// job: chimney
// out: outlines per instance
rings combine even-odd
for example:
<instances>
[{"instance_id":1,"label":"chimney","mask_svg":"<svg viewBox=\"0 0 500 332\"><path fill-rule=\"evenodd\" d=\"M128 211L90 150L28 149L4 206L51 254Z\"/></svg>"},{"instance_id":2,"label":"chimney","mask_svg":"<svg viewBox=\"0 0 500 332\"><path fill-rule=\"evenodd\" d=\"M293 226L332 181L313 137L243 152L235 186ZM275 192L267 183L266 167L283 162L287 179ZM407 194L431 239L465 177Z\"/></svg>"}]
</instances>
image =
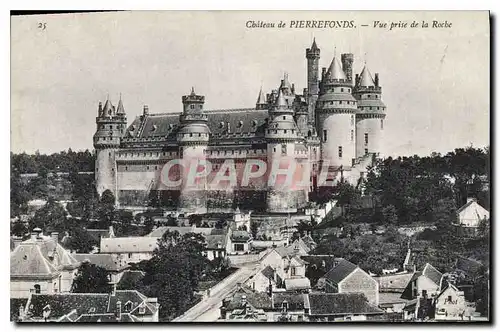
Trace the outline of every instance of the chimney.
<instances>
[{"instance_id":1,"label":"chimney","mask_svg":"<svg viewBox=\"0 0 500 332\"><path fill-rule=\"evenodd\" d=\"M58 237L59 233L57 232L51 232L51 239L55 241L57 244L58 242Z\"/></svg>"},{"instance_id":2,"label":"chimney","mask_svg":"<svg viewBox=\"0 0 500 332\"><path fill-rule=\"evenodd\" d=\"M379 85L379 73L375 73L374 82L376 87L380 86Z\"/></svg>"},{"instance_id":3,"label":"chimney","mask_svg":"<svg viewBox=\"0 0 500 332\"><path fill-rule=\"evenodd\" d=\"M38 233L34 231L32 231L30 236L30 240L35 242L37 239Z\"/></svg>"},{"instance_id":4,"label":"chimney","mask_svg":"<svg viewBox=\"0 0 500 332\"><path fill-rule=\"evenodd\" d=\"M143 108L143 114L144 116L149 114L149 110L148 105L144 105Z\"/></svg>"},{"instance_id":5,"label":"chimney","mask_svg":"<svg viewBox=\"0 0 500 332\"><path fill-rule=\"evenodd\" d=\"M14 249L18 247L21 243L22 242L22 238L21 237L13 236L12 238L14 245Z\"/></svg>"},{"instance_id":6,"label":"chimney","mask_svg":"<svg viewBox=\"0 0 500 332\"><path fill-rule=\"evenodd\" d=\"M296 84L292 83L291 91L294 95L295 91L295 85Z\"/></svg>"},{"instance_id":7,"label":"chimney","mask_svg":"<svg viewBox=\"0 0 500 332\"><path fill-rule=\"evenodd\" d=\"M121 301L117 301L116 304L115 317L116 315L117 320L120 320L121 318L121 314L122 310L121 305Z\"/></svg>"}]
</instances>

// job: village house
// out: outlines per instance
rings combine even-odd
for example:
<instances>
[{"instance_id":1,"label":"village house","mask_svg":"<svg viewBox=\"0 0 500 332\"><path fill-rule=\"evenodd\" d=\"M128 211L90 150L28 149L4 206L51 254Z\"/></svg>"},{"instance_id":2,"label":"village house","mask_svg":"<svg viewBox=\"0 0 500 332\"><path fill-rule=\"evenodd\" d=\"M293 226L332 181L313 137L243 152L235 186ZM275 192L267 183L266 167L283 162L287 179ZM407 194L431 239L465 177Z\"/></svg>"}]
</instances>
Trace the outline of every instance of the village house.
<instances>
[{"instance_id":1,"label":"village house","mask_svg":"<svg viewBox=\"0 0 500 332\"><path fill-rule=\"evenodd\" d=\"M483 220L489 221L489 212L484 208L473 198L468 198L466 203L456 211L457 219L453 224L457 229L460 234L464 236L474 236L478 235L478 231L480 224Z\"/></svg>"},{"instance_id":2,"label":"village house","mask_svg":"<svg viewBox=\"0 0 500 332\"><path fill-rule=\"evenodd\" d=\"M68 251L58 243L58 232L52 232L50 236L44 236L40 228L35 228L31 234L31 236L28 240L16 243L16 248L10 253L10 298L27 298L31 293L42 294L49 294L69 292L78 268L80 264Z\"/></svg>"},{"instance_id":3,"label":"village house","mask_svg":"<svg viewBox=\"0 0 500 332\"><path fill-rule=\"evenodd\" d=\"M116 266L123 267L132 263L138 263L144 260L148 260L152 258L154 249L157 247L157 241L161 238L145 236L147 237L125 237L101 238L100 247L100 253L111 255Z\"/></svg>"},{"instance_id":4,"label":"village house","mask_svg":"<svg viewBox=\"0 0 500 332\"><path fill-rule=\"evenodd\" d=\"M256 292L265 292L271 294L273 290L277 289L278 285L282 285L283 281L281 278L271 266L267 266L262 269L255 275L250 277L245 284L249 288Z\"/></svg>"},{"instance_id":5,"label":"village house","mask_svg":"<svg viewBox=\"0 0 500 332\"><path fill-rule=\"evenodd\" d=\"M159 312L159 307L157 298L149 298L135 290L119 290L109 294L85 293L72 293L47 295L37 294L31 294L28 299L25 306L20 308L18 320L22 322L158 322Z\"/></svg>"},{"instance_id":6,"label":"village house","mask_svg":"<svg viewBox=\"0 0 500 332\"><path fill-rule=\"evenodd\" d=\"M384 311L378 308L367 300L366 296L362 293L312 293L307 295L306 313L309 321L314 322L345 321L364 321L373 319L384 314Z\"/></svg>"},{"instance_id":7,"label":"village house","mask_svg":"<svg viewBox=\"0 0 500 332\"><path fill-rule=\"evenodd\" d=\"M435 319L439 321L444 320L463 320L469 313L467 309L466 302L464 295L464 292L459 290L458 288L451 284L450 284L436 297L435 304Z\"/></svg>"},{"instance_id":8,"label":"village house","mask_svg":"<svg viewBox=\"0 0 500 332\"><path fill-rule=\"evenodd\" d=\"M379 284L374 278L356 265L344 259L340 259L336 261L336 265L323 276L318 282L318 286L327 293L363 293L371 304L378 305L379 303Z\"/></svg>"},{"instance_id":9,"label":"village house","mask_svg":"<svg viewBox=\"0 0 500 332\"><path fill-rule=\"evenodd\" d=\"M412 277L407 284L401 298L411 300L419 297L430 298L434 297L438 295L441 289L443 280L443 275L429 263L426 264L421 272L415 272Z\"/></svg>"}]
</instances>

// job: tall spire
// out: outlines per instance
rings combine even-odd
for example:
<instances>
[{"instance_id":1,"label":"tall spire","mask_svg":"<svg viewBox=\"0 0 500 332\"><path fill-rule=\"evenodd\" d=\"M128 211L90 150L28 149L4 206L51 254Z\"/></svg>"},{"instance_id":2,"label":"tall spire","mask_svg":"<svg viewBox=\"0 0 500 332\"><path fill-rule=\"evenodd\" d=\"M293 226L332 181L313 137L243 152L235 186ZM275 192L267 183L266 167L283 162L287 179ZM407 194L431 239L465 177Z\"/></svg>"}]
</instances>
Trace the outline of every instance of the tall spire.
<instances>
[{"instance_id":1,"label":"tall spire","mask_svg":"<svg viewBox=\"0 0 500 332\"><path fill-rule=\"evenodd\" d=\"M317 44L316 43L315 38L314 36L313 41L311 48L311 51L315 51L318 50Z\"/></svg>"},{"instance_id":2,"label":"tall spire","mask_svg":"<svg viewBox=\"0 0 500 332\"><path fill-rule=\"evenodd\" d=\"M261 85L258 98L256 104L258 105L262 105L267 103L266 100L266 98L263 92L262 87Z\"/></svg>"},{"instance_id":3,"label":"tall spire","mask_svg":"<svg viewBox=\"0 0 500 332\"><path fill-rule=\"evenodd\" d=\"M125 112L122 101L122 95L120 92L119 104L118 102L117 110L117 114L125 114Z\"/></svg>"},{"instance_id":4,"label":"tall spire","mask_svg":"<svg viewBox=\"0 0 500 332\"><path fill-rule=\"evenodd\" d=\"M281 90L282 89L279 89L278 96L276 100L276 106L281 107L287 107L288 105L284 96Z\"/></svg>"}]
</instances>

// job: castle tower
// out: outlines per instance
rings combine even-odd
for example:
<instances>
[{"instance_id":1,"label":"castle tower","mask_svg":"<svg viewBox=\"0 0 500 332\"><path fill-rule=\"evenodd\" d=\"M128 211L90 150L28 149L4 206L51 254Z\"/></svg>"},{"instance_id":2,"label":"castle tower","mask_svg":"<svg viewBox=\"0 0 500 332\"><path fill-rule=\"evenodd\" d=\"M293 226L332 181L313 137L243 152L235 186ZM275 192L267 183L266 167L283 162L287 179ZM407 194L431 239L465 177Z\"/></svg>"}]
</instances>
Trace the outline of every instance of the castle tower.
<instances>
[{"instance_id":1,"label":"castle tower","mask_svg":"<svg viewBox=\"0 0 500 332\"><path fill-rule=\"evenodd\" d=\"M324 74L320 92L316 106L316 113L318 132L321 143L321 160L326 163L331 167L341 167L346 170L352 166L355 155L355 116L357 109L356 100L351 94L351 85L339 62L338 58L335 55L328 69Z\"/></svg>"},{"instance_id":2,"label":"castle tower","mask_svg":"<svg viewBox=\"0 0 500 332\"><path fill-rule=\"evenodd\" d=\"M355 85L353 91L353 96L357 99L358 111L356 115L356 156L357 158L374 153L380 153L383 136L384 121L386 114L386 107L382 100L382 90L379 84L379 77L377 72L373 78L366 64L360 74L356 76Z\"/></svg>"},{"instance_id":3,"label":"castle tower","mask_svg":"<svg viewBox=\"0 0 500 332\"><path fill-rule=\"evenodd\" d=\"M180 116L180 127L177 136L177 140L184 165L181 169L182 186L180 194L179 207L180 211L187 214L207 212L206 202L207 176L197 176L196 174L203 173L206 160L205 154L209 139L210 131L207 124L208 118L203 109L205 97L196 94L193 87L191 93L182 97L183 107L183 112Z\"/></svg>"},{"instance_id":4,"label":"castle tower","mask_svg":"<svg viewBox=\"0 0 500 332\"><path fill-rule=\"evenodd\" d=\"M278 169L286 169L291 166L290 163L294 163L295 149L295 143L298 138L298 128L293 117L293 110L287 101L282 90L279 89L277 98L269 112L270 118L265 134L267 145L268 183L267 202L267 212L272 213L286 213L297 212L297 193L286 184L287 178L293 176L293 174L286 175L280 174ZM291 178L288 183L293 182Z\"/></svg>"},{"instance_id":5,"label":"castle tower","mask_svg":"<svg viewBox=\"0 0 500 332\"><path fill-rule=\"evenodd\" d=\"M315 114L314 115L316 101L318 97L319 89L319 68L320 50L317 46L315 39L314 39L311 47L306 49L307 69L307 93L308 113L308 120L311 128L314 126Z\"/></svg>"},{"instance_id":6,"label":"castle tower","mask_svg":"<svg viewBox=\"0 0 500 332\"><path fill-rule=\"evenodd\" d=\"M351 53L346 53L341 55L342 68L345 74L347 79L350 83L352 86L352 74L353 54Z\"/></svg>"},{"instance_id":7,"label":"castle tower","mask_svg":"<svg viewBox=\"0 0 500 332\"><path fill-rule=\"evenodd\" d=\"M263 92L261 87L260 89L258 98L256 104L256 110L263 110L267 109L267 104L266 97Z\"/></svg>"},{"instance_id":8,"label":"castle tower","mask_svg":"<svg viewBox=\"0 0 500 332\"><path fill-rule=\"evenodd\" d=\"M115 159L115 155L120 145L120 141L126 128L127 121L125 112L121 98L120 99L116 110L109 99L105 101L104 108L99 101L98 112L96 119L96 131L93 137L93 144L96 152L95 171L96 190L100 196L104 191L109 190L114 194L116 202L118 202L117 181L117 167Z\"/></svg>"}]
</instances>

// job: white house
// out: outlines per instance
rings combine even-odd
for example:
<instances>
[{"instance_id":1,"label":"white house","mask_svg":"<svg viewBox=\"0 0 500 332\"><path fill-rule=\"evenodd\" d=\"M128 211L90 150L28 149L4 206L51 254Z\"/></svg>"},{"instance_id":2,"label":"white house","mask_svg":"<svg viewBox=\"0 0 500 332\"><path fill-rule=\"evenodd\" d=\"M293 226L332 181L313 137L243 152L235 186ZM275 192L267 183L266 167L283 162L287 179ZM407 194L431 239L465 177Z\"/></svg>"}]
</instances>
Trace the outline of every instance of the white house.
<instances>
[{"instance_id":1,"label":"white house","mask_svg":"<svg viewBox=\"0 0 500 332\"><path fill-rule=\"evenodd\" d=\"M157 241L161 238L145 236L147 237L125 237L105 238L101 238L100 247L100 253L105 254L112 254L115 264L119 266L125 266L131 263L137 263L143 260L148 260L152 258L154 249L157 247Z\"/></svg>"},{"instance_id":2,"label":"white house","mask_svg":"<svg viewBox=\"0 0 500 332\"><path fill-rule=\"evenodd\" d=\"M455 226L459 226L465 235L476 235L481 221L484 220L489 220L489 211L479 205L475 199L469 198L466 204L461 207L457 210L457 218L456 223L454 223Z\"/></svg>"},{"instance_id":3,"label":"white house","mask_svg":"<svg viewBox=\"0 0 500 332\"><path fill-rule=\"evenodd\" d=\"M435 320L464 320L466 313L466 303L463 291L459 291L454 285L450 284L437 296L435 303Z\"/></svg>"}]
</instances>

